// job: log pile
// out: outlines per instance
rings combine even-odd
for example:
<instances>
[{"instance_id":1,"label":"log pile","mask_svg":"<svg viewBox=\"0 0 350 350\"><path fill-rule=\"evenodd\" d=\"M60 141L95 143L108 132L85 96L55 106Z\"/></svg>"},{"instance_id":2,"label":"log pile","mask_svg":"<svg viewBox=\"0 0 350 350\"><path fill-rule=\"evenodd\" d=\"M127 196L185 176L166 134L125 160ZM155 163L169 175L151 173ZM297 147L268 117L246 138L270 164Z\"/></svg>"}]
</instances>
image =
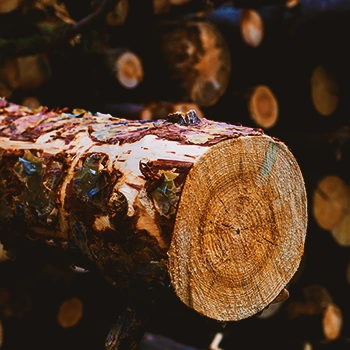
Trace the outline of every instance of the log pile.
<instances>
[{"instance_id":1,"label":"log pile","mask_svg":"<svg viewBox=\"0 0 350 350\"><path fill-rule=\"evenodd\" d=\"M160 0L28 1L8 0L0 2L0 96L1 100L0 247L0 349L23 348L31 344L38 349L85 348L141 348L207 348L348 349L350 336L348 295L350 286L349 236L350 134L348 97L350 90L349 53L346 46L350 12L348 0L282 0L244 1ZM286 232L299 232L299 241L287 241ZM301 178L307 191L302 196ZM305 244L303 230L308 223ZM291 210L295 215L282 215Z\"/></svg>"}]
</instances>

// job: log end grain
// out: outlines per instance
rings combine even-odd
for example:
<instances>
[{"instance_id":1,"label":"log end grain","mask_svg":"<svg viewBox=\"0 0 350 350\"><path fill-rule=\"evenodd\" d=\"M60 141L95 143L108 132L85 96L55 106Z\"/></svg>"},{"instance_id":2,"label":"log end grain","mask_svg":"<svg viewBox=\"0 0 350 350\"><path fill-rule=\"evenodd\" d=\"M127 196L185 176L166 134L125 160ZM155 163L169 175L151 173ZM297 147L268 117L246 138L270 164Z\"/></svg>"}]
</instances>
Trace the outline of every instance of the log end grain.
<instances>
[{"instance_id":1,"label":"log end grain","mask_svg":"<svg viewBox=\"0 0 350 350\"><path fill-rule=\"evenodd\" d=\"M178 208L173 235L169 252L169 272L172 284L178 297L188 306L205 316L221 321L230 321L243 319L258 313L273 302L297 271L303 254L307 222L306 196L304 182L299 168L293 156L284 144L264 135L259 137L249 136L226 140L212 147L191 169L186 180Z\"/></svg>"},{"instance_id":2,"label":"log end grain","mask_svg":"<svg viewBox=\"0 0 350 350\"><path fill-rule=\"evenodd\" d=\"M323 116L328 116L332 114L336 109L338 105L339 99L339 89L338 82L333 74L332 74L322 66L320 65L315 67L311 75L311 95L313 104L318 113L319 113Z\"/></svg>"},{"instance_id":3,"label":"log end grain","mask_svg":"<svg viewBox=\"0 0 350 350\"><path fill-rule=\"evenodd\" d=\"M189 22L184 26L179 28L164 35L162 42L162 48L165 58L166 63L171 72L172 79L180 81L186 95L190 97L192 101L202 107L208 107L214 105L226 91L228 85L231 68L231 54L225 39L216 27L204 21L202 22Z\"/></svg>"},{"instance_id":4,"label":"log end grain","mask_svg":"<svg viewBox=\"0 0 350 350\"><path fill-rule=\"evenodd\" d=\"M119 56L115 62L114 72L115 71L116 78L120 84L124 87L128 89L132 89L137 87L141 83L143 79L143 67L142 62L138 56L134 53L130 51L126 51Z\"/></svg>"},{"instance_id":5,"label":"log end grain","mask_svg":"<svg viewBox=\"0 0 350 350\"><path fill-rule=\"evenodd\" d=\"M263 39L264 35L264 24L262 19L258 12L252 9L245 9L241 11L240 21L240 25L242 37L243 41L249 46L254 47L258 47L261 43Z\"/></svg>"},{"instance_id":6,"label":"log end grain","mask_svg":"<svg viewBox=\"0 0 350 350\"><path fill-rule=\"evenodd\" d=\"M256 124L262 128L267 129L273 127L276 123L278 119L278 103L276 98L274 94L268 86L262 85L258 85L253 91L250 97L249 104L249 110L251 117Z\"/></svg>"}]
</instances>

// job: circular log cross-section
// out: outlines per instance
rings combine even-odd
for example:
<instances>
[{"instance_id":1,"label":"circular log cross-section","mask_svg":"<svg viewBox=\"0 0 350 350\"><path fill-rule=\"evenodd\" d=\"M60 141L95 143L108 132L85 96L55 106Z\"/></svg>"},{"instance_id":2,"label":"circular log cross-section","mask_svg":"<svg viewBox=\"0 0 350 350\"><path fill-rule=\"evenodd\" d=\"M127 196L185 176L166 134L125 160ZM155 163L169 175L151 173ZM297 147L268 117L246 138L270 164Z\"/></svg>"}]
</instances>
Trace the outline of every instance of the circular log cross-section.
<instances>
[{"instance_id":1,"label":"circular log cross-section","mask_svg":"<svg viewBox=\"0 0 350 350\"><path fill-rule=\"evenodd\" d=\"M265 129L273 127L276 123L278 119L278 103L276 98L274 94L268 86L262 85L258 85L253 91L250 97L249 104L249 110L251 117L256 124L257 125Z\"/></svg>"},{"instance_id":2,"label":"circular log cross-section","mask_svg":"<svg viewBox=\"0 0 350 350\"><path fill-rule=\"evenodd\" d=\"M106 51L105 61L106 65L111 71L121 86L127 89L131 89L135 88L142 82L144 75L142 62L138 55L131 51L126 49L120 48L115 49L110 49Z\"/></svg>"},{"instance_id":3,"label":"circular log cross-section","mask_svg":"<svg viewBox=\"0 0 350 350\"><path fill-rule=\"evenodd\" d=\"M243 319L259 312L271 303L291 279L300 263L307 218L305 203L305 192L301 181L301 175L296 163L285 145L266 136L253 141L251 137L242 137L221 142L220 147L213 146L198 162L191 170L185 183L178 209L169 256L169 269L173 286L177 294L184 303L210 318L226 321Z\"/></svg>"},{"instance_id":4,"label":"circular log cross-section","mask_svg":"<svg viewBox=\"0 0 350 350\"><path fill-rule=\"evenodd\" d=\"M313 213L316 223L323 229L328 230L332 230L339 226L346 213L349 211L350 193L348 185L339 177L335 175L328 175L320 180L315 189L313 196Z\"/></svg>"},{"instance_id":5,"label":"circular log cross-section","mask_svg":"<svg viewBox=\"0 0 350 350\"><path fill-rule=\"evenodd\" d=\"M240 18L240 25L242 36L243 41L248 45L252 47L258 47L261 43L263 39L264 35L264 24L262 19L258 12L254 10L250 9L242 10Z\"/></svg>"},{"instance_id":6,"label":"circular log cross-section","mask_svg":"<svg viewBox=\"0 0 350 350\"><path fill-rule=\"evenodd\" d=\"M214 105L226 91L228 85L231 69L231 56L230 51L225 40L219 31L211 24L204 22L190 22L183 26L165 34L162 40L162 49L168 67L174 80L178 80L181 84L186 94L192 101L200 106L205 107Z\"/></svg>"},{"instance_id":7,"label":"circular log cross-section","mask_svg":"<svg viewBox=\"0 0 350 350\"><path fill-rule=\"evenodd\" d=\"M315 108L322 116L328 116L332 114L336 109L338 105L339 99L339 88L338 83L335 77L321 65L314 68L311 75L311 91L312 101Z\"/></svg>"}]
</instances>

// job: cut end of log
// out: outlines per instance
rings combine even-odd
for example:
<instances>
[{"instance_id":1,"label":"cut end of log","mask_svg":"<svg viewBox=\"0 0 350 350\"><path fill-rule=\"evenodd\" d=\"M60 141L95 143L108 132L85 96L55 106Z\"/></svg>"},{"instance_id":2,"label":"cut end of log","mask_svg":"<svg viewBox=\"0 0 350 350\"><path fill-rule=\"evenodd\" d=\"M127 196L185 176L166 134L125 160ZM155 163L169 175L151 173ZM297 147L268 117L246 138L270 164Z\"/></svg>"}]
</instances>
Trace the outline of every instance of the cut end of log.
<instances>
[{"instance_id":1,"label":"cut end of log","mask_svg":"<svg viewBox=\"0 0 350 350\"><path fill-rule=\"evenodd\" d=\"M143 69L142 62L138 56L134 52L126 51L118 57L115 63L115 67L116 77L120 84L125 88L132 89L138 86L142 82L143 78Z\"/></svg>"},{"instance_id":2,"label":"cut end of log","mask_svg":"<svg viewBox=\"0 0 350 350\"><path fill-rule=\"evenodd\" d=\"M350 193L349 188L341 178L335 175L328 175L321 179L314 192L313 199L313 212L315 220L320 227L326 230L332 230L337 228L340 224L345 215L349 211Z\"/></svg>"},{"instance_id":3,"label":"cut end of log","mask_svg":"<svg viewBox=\"0 0 350 350\"><path fill-rule=\"evenodd\" d=\"M313 71L311 77L311 89L312 101L314 106L318 113L324 116L328 116L332 114L336 109L338 105L339 97L339 91L338 83L335 77L322 66L317 66Z\"/></svg>"},{"instance_id":4,"label":"cut end of log","mask_svg":"<svg viewBox=\"0 0 350 350\"><path fill-rule=\"evenodd\" d=\"M167 63L172 73L173 78L181 81L187 95L190 96L192 101L200 106L208 107L214 105L226 91L231 70L231 55L226 42L221 33L211 24L204 22L197 22L195 23L189 23L185 26L165 35L163 39L163 48Z\"/></svg>"},{"instance_id":5,"label":"cut end of log","mask_svg":"<svg viewBox=\"0 0 350 350\"><path fill-rule=\"evenodd\" d=\"M263 128L267 129L273 127L276 123L278 119L278 103L276 98L274 94L268 86L262 85L258 85L254 90L250 98L249 105L249 110L252 118L257 125Z\"/></svg>"},{"instance_id":6,"label":"cut end of log","mask_svg":"<svg viewBox=\"0 0 350 350\"><path fill-rule=\"evenodd\" d=\"M80 320L82 316L83 312L83 305L82 301L78 298L75 297L65 301L60 305L57 316L57 321L60 325L61 327L66 328L72 327L76 325Z\"/></svg>"},{"instance_id":7,"label":"cut end of log","mask_svg":"<svg viewBox=\"0 0 350 350\"><path fill-rule=\"evenodd\" d=\"M325 337L328 341L332 341L338 338L341 332L343 321L342 314L340 308L333 304L329 304L326 308L323 315L323 332Z\"/></svg>"},{"instance_id":8,"label":"cut end of log","mask_svg":"<svg viewBox=\"0 0 350 350\"><path fill-rule=\"evenodd\" d=\"M230 321L243 319L258 313L272 303L291 279L297 270L303 254L307 222L306 194L301 172L293 156L285 145L267 136L263 135L258 137L248 136L224 141L210 148L191 169L186 180L178 208L173 235L169 252L169 272L172 284L179 298L188 306L207 317L222 321Z\"/></svg>"},{"instance_id":9,"label":"cut end of log","mask_svg":"<svg viewBox=\"0 0 350 350\"><path fill-rule=\"evenodd\" d=\"M240 21L240 25L242 37L243 41L248 45L252 47L258 47L261 43L263 39L264 33L264 24L262 19L258 12L254 10L250 9L244 9L241 13Z\"/></svg>"}]
</instances>

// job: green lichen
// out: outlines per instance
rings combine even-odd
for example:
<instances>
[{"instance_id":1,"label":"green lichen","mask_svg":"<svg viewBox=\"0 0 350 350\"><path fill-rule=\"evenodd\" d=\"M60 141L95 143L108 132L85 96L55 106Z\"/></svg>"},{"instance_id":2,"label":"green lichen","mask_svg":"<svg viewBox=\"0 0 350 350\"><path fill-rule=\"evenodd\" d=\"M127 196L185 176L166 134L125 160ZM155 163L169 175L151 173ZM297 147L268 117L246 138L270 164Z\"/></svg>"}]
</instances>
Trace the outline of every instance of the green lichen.
<instances>
[{"instance_id":1,"label":"green lichen","mask_svg":"<svg viewBox=\"0 0 350 350\"><path fill-rule=\"evenodd\" d=\"M100 205L102 197L102 191L107 187L108 183L106 173L103 169L104 168L103 163L106 157L106 156L95 153L87 157L84 162L82 167L78 169L75 175L74 182L74 192L79 198L85 202L90 202L96 205Z\"/></svg>"},{"instance_id":2,"label":"green lichen","mask_svg":"<svg viewBox=\"0 0 350 350\"><path fill-rule=\"evenodd\" d=\"M53 223L54 221L50 214L55 215L55 196L51 188L44 183L45 166L42 158L35 156L30 150L25 150L23 157L19 157L18 161L14 167L14 171L17 176L25 185L26 190L18 200L20 201L25 208L27 213L36 213L38 218L46 218L46 223ZM57 181L53 182L57 184ZM52 180L51 185L52 187Z\"/></svg>"},{"instance_id":3,"label":"green lichen","mask_svg":"<svg viewBox=\"0 0 350 350\"><path fill-rule=\"evenodd\" d=\"M178 174L172 171L160 171L159 174L161 178L156 189L151 192L152 199L157 210L161 215L168 218L175 213L176 207L179 199L179 195L180 189L176 187L174 180L178 177Z\"/></svg>"}]
</instances>

